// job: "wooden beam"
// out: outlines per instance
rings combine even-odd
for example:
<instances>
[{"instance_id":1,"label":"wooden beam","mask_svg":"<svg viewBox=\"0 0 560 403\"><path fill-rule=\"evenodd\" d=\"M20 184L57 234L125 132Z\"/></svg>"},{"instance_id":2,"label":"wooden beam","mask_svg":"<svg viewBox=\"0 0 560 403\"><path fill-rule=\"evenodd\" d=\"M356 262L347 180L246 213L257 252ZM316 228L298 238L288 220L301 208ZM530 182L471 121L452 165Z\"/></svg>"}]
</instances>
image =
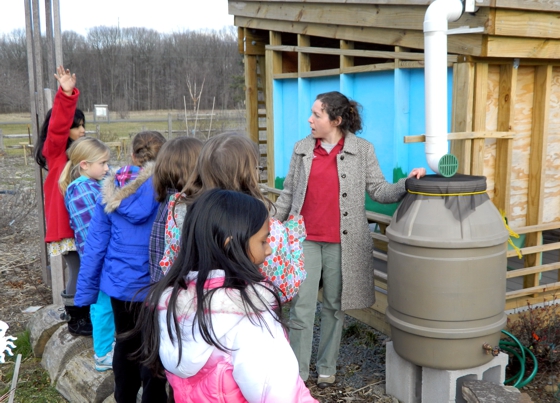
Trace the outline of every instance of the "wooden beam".
<instances>
[{"instance_id":1,"label":"wooden beam","mask_svg":"<svg viewBox=\"0 0 560 403\"><path fill-rule=\"evenodd\" d=\"M501 37L495 36L485 36L486 42L482 51L481 56L488 57L530 58L545 58L555 59L560 53L560 39L536 38L524 38L508 36Z\"/></svg>"},{"instance_id":2,"label":"wooden beam","mask_svg":"<svg viewBox=\"0 0 560 403\"><path fill-rule=\"evenodd\" d=\"M546 38L560 38L560 25L558 22L559 14L555 13L539 11L525 11L506 9L495 9L495 23L493 35L519 37Z\"/></svg>"},{"instance_id":3,"label":"wooden beam","mask_svg":"<svg viewBox=\"0 0 560 403\"><path fill-rule=\"evenodd\" d=\"M475 62L473 63L482 62L487 63L490 65L503 65L513 63L513 60L516 59L516 62L521 66L553 65L551 66L555 67L560 66L560 59L543 59L527 58L519 59L515 58L507 57L484 57L465 55L457 55L457 62Z\"/></svg>"},{"instance_id":4,"label":"wooden beam","mask_svg":"<svg viewBox=\"0 0 560 403\"><path fill-rule=\"evenodd\" d=\"M266 82L266 114L267 136L267 167L268 185L273 189L275 185L275 171L274 148L274 116L273 93L273 83L274 75L282 72L282 53L270 50L266 50L265 61L265 66L266 72L265 76ZM271 45L281 45L281 33L272 31L269 31L269 41Z\"/></svg>"},{"instance_id":5,"label":"wooden beam","mask_svg":"<svg viewBox=\"0 0 560 403\"><path fill-rule=\"evenodd\" d=\"M336 76L340 75L341 71L337 68L338 69L322 70L316 71L300 72L299 76L297 77L306 78L320 77L327 76Z\"/></svg>"},{"instance_id":6,"label":"wooden beam","mask_svg":"<svg viewBox=\"0 0 560 403\"><path fill-rule=\"evenodd\" d=\"M488 63L476 63L475 68L474 99L473 112L473 131L484 131L486 128L486 112L488 89ZM471 175L483 175L484 167L484 152L485 140L480 138L476 138L472 140L471 159Z\"/></svg>"},{"instance_id":7,"label":"wooden beam","mask_svg":"<svg viewBox=\"0 0 560 403\"><path fill-rule=\"evenodd\" d=\"M447 133L447 140L466 140L479 139L494 138L498 139L509 138L513 138L515 132L488 132L483 131L479 132L469 132ZM404 143L412 143L425 142L425 135L404 136Z\"/></svg>"},{"instance_id":8,"label":"wooden beam","mask_svg":"<svg viewBox=\"0 0 560 403\"><path fill-rule=\"evenodd\" d=\"M337 55L352 57L377 58L396 59L419 61L424 61L425 57L424 53L408 52L399 52L367 50L348 48L343 48L339 49L333 48L311 47L293 46L284 45L278 46L266 45L266 49L285 52L299 52L312 54ZM459 56L455 55L448 55L447 58L448 63L452 63L457 62ZM352 43L349 41L343 41L346 43Z\"/></svg>"},{"instance_id":9,"label":"wooden beam","mask_svg":"<svg viewBox=\"0 0 560 403\"><path fill-rule=\"evenodd\" d=\"M546 272L560 269L560 262L555 262L548 264L542 265L521 269L512 270L507 272L506 279L519 277L531 274L542 273Z\"/></svg>"},{"instance_id":10,"label":"wooden beam","mask_svg":"<svg viewBox=\"0 0 560 403\"><path fill-rule=\"evenodd\" d=\"M319 3L269 2L245 2L229 1L229 14L250 18L254 18L292 22L311 23L351 26L356 28L367 27L414 30L422 32L424 19L427 7L423 5L371 5L340 3L336 4L332 3L327 7ZM489 8L480 8L477 13L464 13L458 21L449 23L449 28L456 28L465 26L476 27L483 27L487 26Z\"/></svg>"},{"instance_id":11,"label":"wooden beam","mask_svg":"<svg viewBox=\"0 0 560 403\"><path fill-rule=\"evenodd\" d=\"M553 222L549 223L533 225L515 228L512 228L513 231L520 235L521 234L525 234L533 232L539 232L558 229L560 228L560 222Z\"/></svg>"},{"instance_id":12,"label":"wooden beam","mask_svg":"<svg viewBox=\"0 0 560 403\"><path fill-rule=\"evenodd\" d=\"M546 165L546 155L550 102L552 78L552 66L537 66L535 70L532 121L530 148L527 211L526 221L527 225L534 225L541 224L543 215L545 169ZM542 232L527 233L526 246L537 246L542 244ZM525 267L530 267L538 265L542 257L541 253L525 256ZM524 278L524 288L539 286L539 275L531 275Z\"/></svg>"},{"instance_id":13,"label":"wooden beam","mask_svg":"<svg viewBox=\"0 0 560 403\"><path fill-rule=\"evenodd\" d=\"M551 244L544 244L540 244L535 246L527 246L520 249L520 251L526 259L532 256L539 255L543 252L551 251L560 249L560 247L557 243ZM508 250L506 255L508 258L517 256L516 250ZM526 267L534 267L538 265L536 264L532 266L526 265ZM540 232L537 233L541 234Z\"/></svg>"},{"instance_id":14,"label":"wooden beam","mask_svg":"<svg viewBox=\"0 0 560 403\"><path fill-rule=\"evenodd\" d=\"M264 55L265 51L265 47L267 44L266 31L247 28L245 28L244 33L244 55Z\"/></svg>"},{"instance_id":15,"label":"wooden beam","mask_svg":"<svg viewBox=\"0 0 560 403\"><path fill-rule=\"evenodd\" d=\"M458 63L454 65L453 76L452 127L452 132L468 132L472 130L472 120L474 93L474 63ZM451 153L457 157L459 162L459 173L466 174L470 174L471 160L471 140L457 140L451 142Z\"/></svg>"},{"instance_id":16,"label":"wooden beam","mask_svg":"<svg viewBox=\"0 0 560 403\"><path fill-rule=\"evenodd\" d=\"M422 31L384 28L340 26L316 23L306 23L291 21L281 21L235 16L234 25L239 26L272 30L276 31L337 39L341 39L358 42L383 44L393 46L400 46L417 49L424 49L424 36ZM452 35L448 37L448 52L464 55L481 56L482 52L483 36L475 34L465 34L463 35Z\"/></svg>"},{"instance_id":17,"label":"wooden beam","mask_svg":"<svg viewBox=\"0 0 560 403\"><path fill-rule=\"evenodd\" d=\"M560 282L554 282L556 283L551 283L543 285L526 288L519 290L508 292L506 294L506 299L511 299L519 297L531 295L535 295L535 296L544 291L549 291L556 290L560 289ZM538 277L538 274L534 275Z\"/></svg>"},{"instance_id":18,"label":"wooden beam","mask_svg":"<svg viewBox=\"0 0 560 403\"><path fill-rule=\"evenodd\" d=\"M506 217L510 217L510 190L513 141L510 139L497 139L496 144L495 173L494 184L494 191L493 204L500 210L505 212ZM516 97L517 79L517 70L510 61L510 63L500 66L497 121L497 130L506 131L510 131L514 120L514 106Z\"/></svg>"}]
</instances>

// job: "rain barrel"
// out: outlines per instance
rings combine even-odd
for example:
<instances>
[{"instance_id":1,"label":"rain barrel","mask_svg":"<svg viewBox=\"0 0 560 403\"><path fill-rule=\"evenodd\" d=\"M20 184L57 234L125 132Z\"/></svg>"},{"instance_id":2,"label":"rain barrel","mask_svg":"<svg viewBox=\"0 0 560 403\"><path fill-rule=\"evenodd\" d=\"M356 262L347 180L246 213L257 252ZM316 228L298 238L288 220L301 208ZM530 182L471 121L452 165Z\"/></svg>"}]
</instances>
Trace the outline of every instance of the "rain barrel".
<instances>
[{"instance_id":1,"label":"rain barrel","mask_svg":"<svg viewBox=\"0 0 560 403\"><path fill-rule=\"evenodd\" d=\"M506 258L508 233L500 214L486 193L486 178L482 176L458 175L448 178L436 175L428 175L421 179L409 178L406 183L407 193L386 231L388 239L388 305L386 316L391 328L391 336L395 351L403 358L419 366L451 370L472 368L489 362L493 357L482 345L498 346L501 331L505 326Z\"/></svg>"}]
</instances>

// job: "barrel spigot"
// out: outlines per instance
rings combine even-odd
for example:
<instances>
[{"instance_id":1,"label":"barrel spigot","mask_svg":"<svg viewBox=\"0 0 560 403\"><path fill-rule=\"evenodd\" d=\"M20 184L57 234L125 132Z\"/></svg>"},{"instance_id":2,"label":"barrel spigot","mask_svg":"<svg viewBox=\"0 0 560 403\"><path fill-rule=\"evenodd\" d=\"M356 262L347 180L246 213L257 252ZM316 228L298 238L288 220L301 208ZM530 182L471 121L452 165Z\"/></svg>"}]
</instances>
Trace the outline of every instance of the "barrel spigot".
<instances>
[{"instance_id":1,"label":"barrel spigot","mask_svg":"<svg viewBox=\"0 0 560 403\"><path fill-rule=\"evenodd\" d=\"M487 355L491 354L492 356L496 357L498 356L500 351L498 347L493 347L488 343L484 343L482 347L486 354Z\"/></svg>"}]
</instances>

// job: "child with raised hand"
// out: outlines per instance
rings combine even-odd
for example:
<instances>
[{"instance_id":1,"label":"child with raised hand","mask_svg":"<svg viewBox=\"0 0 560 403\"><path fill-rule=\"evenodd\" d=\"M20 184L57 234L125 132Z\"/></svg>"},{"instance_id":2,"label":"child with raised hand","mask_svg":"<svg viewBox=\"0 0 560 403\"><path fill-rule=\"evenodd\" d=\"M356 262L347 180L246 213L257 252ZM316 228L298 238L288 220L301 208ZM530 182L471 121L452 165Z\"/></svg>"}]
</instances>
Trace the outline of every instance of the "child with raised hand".
<instances>
[{"instance_id":1,"label":"child with raised hand","mask_svg":"<svg viewBox=\"0 0 560 403\"><path fill-rule=\"evenodd\" d=\"M74 233L70 225L70 221L58 183L61 173L67 162L66 151L74 141L85 135L85 118L83 112L77 108L79 90L75 87L76 81L76 76L60 65L54 75L60 86L55 96L52 109L47 112L34 148L36 162L44 169L49 171L43 186L46 229L45 241L50 258L62 255L68 268L68 276L66 289L61 293L65 307L74 305L73 301L80 262L74 241ZM92 331L88 306L81 309L73 309L74 315L62 314L61 319L70 320L69 332L74 335L91 336Z\"/></svg>"},{"instance_id":2,"label":"child with raised hand","mask_svg":"<svg viewBox=\"0 0 560 403\"><path fill-rule=\"evenodd\" d=\"M109 295L114 315L114 322L117 336L113 356L113 369L115 380L115 399L117 403L134 402L141 386L143 387L142 402L165 402L167 398L165 390L165 380L154 376L137 360L128 356L139 348L142 343L140 335L133 337L119 337L134 328L137 317L137 309L141 305L150 282L148 245L151 230L158 206L152 181L154 162L161 147L165 143L165 139L159 132L145 131L137 134L132 141L132 157L133 165L124 166L104 180L101 197L97 201L87 237L79 275L75 303L79 306L89 305L97 301L99 290Z\"/></svg>"},{"instance_id":3,"label":"child with raised hand","mask_svg":"<svg viewBox=\"0 0 560 403\"><path fill-rule=\"evenodd\" d=\"M281 301L276 287L261 274L258 267L272 251L267 241L269 233L269 212L263 201L240 192L217 189L212 189L200 195L189 208L183 227L180 252L169 273L152 288L143 306L138 323L143 332L144 340L141 351L147 365L158 373L162 362L177 403L220 402L316 402L299 376L297 361L290 347L282 321Z\"/></svg>"},{"instance_id":4,"label":"child with raised hand","mask_svg":"<svg viewBox=\"0 0 560 403\"><path fill-rule=\"evenodd\" d=\"M83 255L84 247L90 223L97 200L101 192L101 182L109 170L108 162L110 157L110 150L103 142L91 137L84 137L75 141L67 151L68 161L60 176L59 183L60 190L64 196L64 201L70 217L70 226L74 231L76 249L81 259ZM92 326L95 368L99 371L105 371L112 368L112 351L115 331L113 314L109 296L100 290L97 301L89 306ZM71 318L75 317L74 311L83 308L72 306L67 306ZM74 321L72 318L68 324L71 332Z\"/></svg>"},{"instance_id":5,"label":"child with raised hand","mask_svg":"<svg viewBox=\"0 0 560 403\"><path fill-rule=\"evenodd\" d=\"M158 282L164 275L160 266L160 260L163 258L165 246L165 227L168 211L168 204L171 197L184 188L190 175L193 171L203 143L199 139L192 137L178 137L166 142L162 147L156 159L154 171L153 183L156 191L156 199L160 203L158 209L151 231L149 247L149 257L150 273L152 282Z\"/></svg>"},{"instance_id":6,"label":"child with raised hand","mask_svg":"<svg viewBox=\"0 0 560 403\"><path fill-rule=\"evenodd\" d=\"M189 205L208 189L217 188L241 192L252 196L262 201L270 211L274 209L271 202L263 195L259 187L258 176L259 169L258 162L259 155L257 146L245 135L233 132L226 132L213 137L205 142L200 153L195 169L182 193L172 197L169 204L165 235L165 252L160 264L164 273L169 269L179 249L181 227ZM270 218L270 236L268 240L272 249L271 253L260 266L261 272L277 286L281 293L282 303L291 300L297 293L301 283L305 280L306 275L303 265L302 243L306 235L302 216L291 215L285 222Z\"/></svg>"}]
</instances>

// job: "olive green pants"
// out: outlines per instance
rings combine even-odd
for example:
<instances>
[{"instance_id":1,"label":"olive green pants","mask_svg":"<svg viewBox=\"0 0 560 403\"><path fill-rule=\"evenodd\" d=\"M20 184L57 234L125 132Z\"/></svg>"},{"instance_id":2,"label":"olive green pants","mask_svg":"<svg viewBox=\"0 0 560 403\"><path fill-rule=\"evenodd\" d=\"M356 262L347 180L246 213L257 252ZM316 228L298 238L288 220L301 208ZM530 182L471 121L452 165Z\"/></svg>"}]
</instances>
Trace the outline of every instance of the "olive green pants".
<instances>
[{"instance_id":1,"label":"olive green pants","mask_svg":"<svg viewBox=\"0 0 560 403\"><path fill-rule=\"evenodd\" d=\"M300 287L299 292L291 302L290 317L289 323L290 327L289 336L291 346L298 360L300 375L304 381L308 378L312 350L313 332L320 278L323 278L323 301L321 313L320 334L316 367L319 375L334 375L336 371L336 363L338 358L342 331L344 322L344 313L340 310L341 306L342 277L341 270L341 248L339 244L309 241L303 241L303 250L307 277Z\"/></svg>"}]
</instances>

